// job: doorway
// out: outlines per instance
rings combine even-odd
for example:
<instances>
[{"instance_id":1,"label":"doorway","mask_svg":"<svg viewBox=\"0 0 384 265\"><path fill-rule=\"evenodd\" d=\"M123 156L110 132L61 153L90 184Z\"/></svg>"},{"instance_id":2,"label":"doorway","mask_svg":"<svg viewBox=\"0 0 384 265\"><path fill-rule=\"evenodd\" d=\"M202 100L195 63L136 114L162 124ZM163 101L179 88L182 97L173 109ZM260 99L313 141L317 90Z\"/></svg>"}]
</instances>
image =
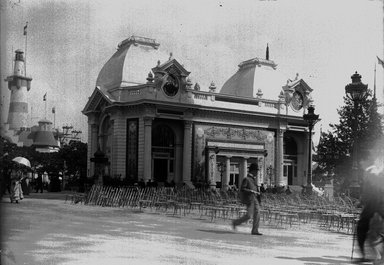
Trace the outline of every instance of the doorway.
<instances>
[{"instance_id":1,"label":"doorway","mask_svg":"<svg viewBox=\"0 0 384 265\"><path fill-rule=\"evenodd\" d=\"M284 170L283 175L286 179L287 177L287 185L295 185L294 181L294 177L296 177L297 167L293 162L285 162L284 166Z\"/></svg>"},{"instance_id":2,"label":"doorway","mask_svg":"<svg viewBox=\"0 0 384 265\"><path fill-rule=\"evenodd\" d=\"M153 177L156 182L166 182L168 177L168 159L154 159L153 176Z\"/></svg>"}]
</instances>

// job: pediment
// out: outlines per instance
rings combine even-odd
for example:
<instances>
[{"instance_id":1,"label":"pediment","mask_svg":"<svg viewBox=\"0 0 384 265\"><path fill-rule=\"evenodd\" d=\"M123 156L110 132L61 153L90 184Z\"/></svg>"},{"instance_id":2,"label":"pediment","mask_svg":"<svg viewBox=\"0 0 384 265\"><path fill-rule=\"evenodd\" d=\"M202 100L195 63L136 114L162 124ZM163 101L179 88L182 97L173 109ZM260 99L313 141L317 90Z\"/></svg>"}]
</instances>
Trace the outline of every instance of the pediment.
<instances>
[{"instance_id":1,"label":"pediment","mask_svg":"<svg viewBox=\"0 0 384 265\"><path fill-rule=\"evenodd\" d=\"M152 69L153 73L155 73L155 74L159 72L168 73L176 76L185 77L186 77L191 73L185 69L176 59L172 59L164 63L153 68Z\"/></svg>"},{"instance_id":2,"label":"pediment","mask_svg":"<svg viewBox=\"0 0 384 265\"><path fill-rule=\"evenodd\" d=\"M290 85L289 83L289 87L295 89L293 90L298 91L304 95L306 94L310 94L313 90L303 79L298 79L300 80L293 81Z\"/></svg>"},{"instance_id":3,"label":"pediment","mask_svg":"<svg viewBox=\"0 0 384 265\"><path fill-rule=\"evenodd\" d=\"M109 98L104 95L98 87L96 87L94 91L90 97L85 107L82 112L86 115L91 112L100 112L107 106L108 106L112 104L112 102Z\"/></svg>"}]
</instances>

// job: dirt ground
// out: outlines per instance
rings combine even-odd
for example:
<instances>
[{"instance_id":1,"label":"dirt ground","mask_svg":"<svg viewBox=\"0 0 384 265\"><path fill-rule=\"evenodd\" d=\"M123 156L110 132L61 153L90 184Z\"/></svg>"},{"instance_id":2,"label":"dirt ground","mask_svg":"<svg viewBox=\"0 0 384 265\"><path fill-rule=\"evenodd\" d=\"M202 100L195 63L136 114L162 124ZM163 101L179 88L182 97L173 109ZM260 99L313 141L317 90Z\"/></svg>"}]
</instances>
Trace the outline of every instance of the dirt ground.
<instances>
[{"instance_id":1,"label":"dirt ground","mask_svg":"<svg viewBox=\"0 0 384 265\"><path fill-rule=\"evenodd\" d=\"M142 213L138 209L124 208L97 207L65 202L65 193L46 193L40 194L32 193L18 204L11 204L7 197L3 197L1 204L1 222L2 264L34 264L38 265L51 264L69 265L86 264L200 264L208 265L219 264L351 264L352 235L339 232L322 229L315 223L290 226L275 226L262 221L260 230L264 236L250 236L250 225L242 225L234 232L230 226L230 220L218 220L212 223L207 217L200 218L199 214L184 216L174 216L170 213L157 213L146 208ZM358 257L357 248L353 256Z\"/></svg>"}]
</instances>

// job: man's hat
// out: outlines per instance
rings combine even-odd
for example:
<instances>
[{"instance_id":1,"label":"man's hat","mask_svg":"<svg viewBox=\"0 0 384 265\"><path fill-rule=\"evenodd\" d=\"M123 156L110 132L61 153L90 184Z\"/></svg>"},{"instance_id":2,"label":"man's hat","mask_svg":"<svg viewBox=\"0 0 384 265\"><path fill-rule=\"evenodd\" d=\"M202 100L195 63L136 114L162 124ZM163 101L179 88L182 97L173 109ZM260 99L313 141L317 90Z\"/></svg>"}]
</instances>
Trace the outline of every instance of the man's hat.
<instances>
[{"instance_id":1,"label":"man's hat","mask_svg":"<svg viewBox=\"0 0 384 265\"><path fill-rule=\"evenodd\" d=\"M250 171L258 171L259 170L258 165L259 164L253 163L251 165L250 163L249 170Z\"/></svg>"}]
</instances>

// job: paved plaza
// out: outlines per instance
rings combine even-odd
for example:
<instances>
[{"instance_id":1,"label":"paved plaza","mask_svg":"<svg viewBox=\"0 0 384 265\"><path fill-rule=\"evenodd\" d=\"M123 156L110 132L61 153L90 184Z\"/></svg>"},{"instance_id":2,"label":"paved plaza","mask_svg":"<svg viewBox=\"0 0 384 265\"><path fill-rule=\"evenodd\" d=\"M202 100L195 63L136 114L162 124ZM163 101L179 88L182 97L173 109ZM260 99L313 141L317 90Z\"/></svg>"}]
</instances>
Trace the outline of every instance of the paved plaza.
<instances>
[{"instance_id":1,"label":"paved plaza","mask_svg":"<svg viewBox=\"0 0 384 265\"><path fill-rule=\"evenodd\" d=\"M175 216L170 212L158 212L145 208L142 212L137 209L88 206L65 202L65 193L32 193L18 204L10 204L8 197L3 197L1 204L2 228L2 264L34 264L38 265L51 264L69 265L84 264L202 264L206 265L217 264L351 264L352 234L321 228L315 221L308 224L278 225L261 222L261 230L263 236L250 236L250 225L239 226L236 231L231 230L230 221L218 219L212 222L207 218L198 214L190 214L186 216Z\"/></svg>"}]
</instances>

